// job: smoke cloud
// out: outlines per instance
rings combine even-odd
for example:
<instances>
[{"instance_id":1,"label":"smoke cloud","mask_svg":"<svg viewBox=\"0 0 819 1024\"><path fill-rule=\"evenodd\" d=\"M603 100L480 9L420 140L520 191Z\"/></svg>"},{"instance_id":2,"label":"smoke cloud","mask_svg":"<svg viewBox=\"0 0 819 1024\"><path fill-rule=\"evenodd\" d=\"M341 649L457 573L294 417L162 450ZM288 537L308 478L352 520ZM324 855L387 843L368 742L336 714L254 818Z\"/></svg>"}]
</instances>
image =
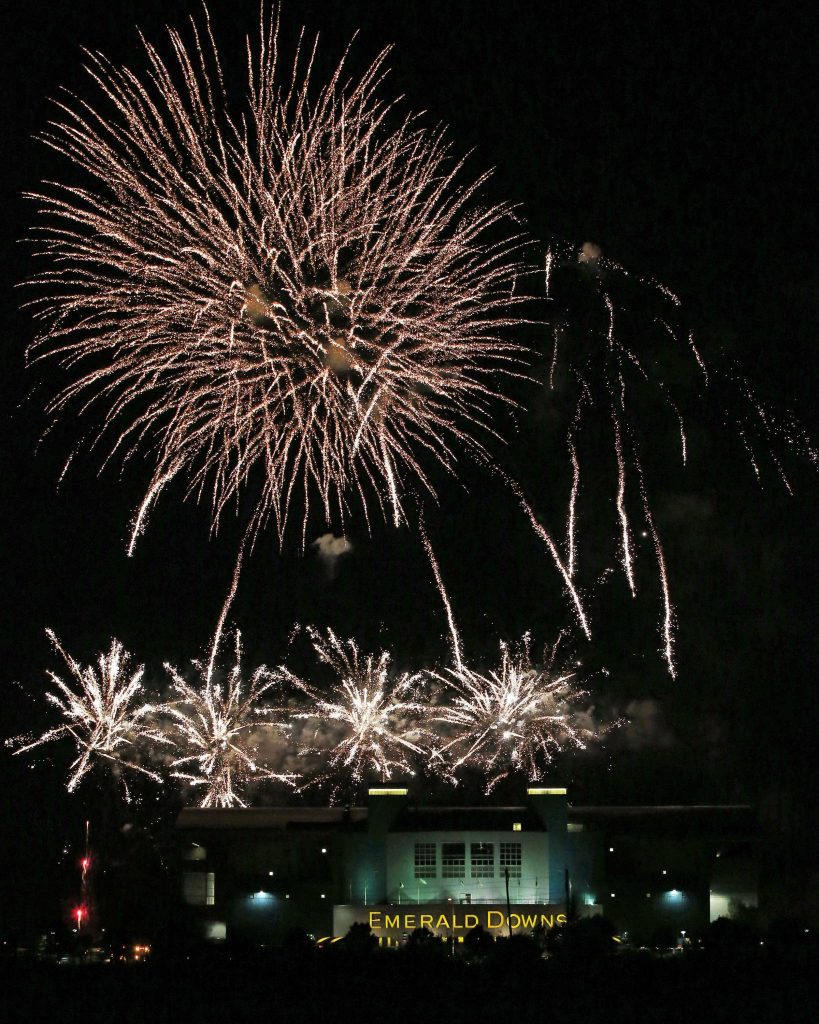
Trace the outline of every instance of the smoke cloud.
<instances>
[{"instance_id":1,"label":"smoke cloud","mask_svg":"<svg viewBox=\"0 0 819 1024\"><path fill-rule=\"evenodd\" d=\"M338 537L329 532L322 535L312 542L310 546L315 549L319 558L326 570L328 578L334 578L338 570L338 560L353 551L353 544L343 535Z\"/></svg>"},{"instance_id":2,"label":"smoke cloud","mask_svg":"<svg viewBox=\"0 0 819 1024\"><path fill-rule=\"evenodd\" d=\"M675 738L665 719L661 706L655 700L633 700L627 704L623 713L624 724L619 733L625 747L632 750L667 748L674 745Z\"/></svg>"}]
</instances>

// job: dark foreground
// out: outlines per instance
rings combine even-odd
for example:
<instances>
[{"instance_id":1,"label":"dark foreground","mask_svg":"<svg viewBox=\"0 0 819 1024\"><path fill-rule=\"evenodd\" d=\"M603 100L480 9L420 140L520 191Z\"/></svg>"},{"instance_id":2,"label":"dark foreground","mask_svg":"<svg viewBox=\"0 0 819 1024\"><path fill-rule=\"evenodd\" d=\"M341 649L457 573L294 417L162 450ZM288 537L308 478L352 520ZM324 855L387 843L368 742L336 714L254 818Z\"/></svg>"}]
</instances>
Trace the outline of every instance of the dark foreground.
<instances>
[{"instance_id":1,"label":"dark foreground","mask_svg":"<svg viewBox=\"0 0 819 1024\"><path fill-rule=\"evenodd\" d=\"M817 977L819 962L815 956L783 957L760 952L722 958L696 953L659 958L636 952L590 960L537 959L514 951L471 962L447 957L438 950L424 949L400 953L376 950L361 954L337 949L236 954L125 966L97 965L77 966L8 962L0 968L3 1021L144 1024L299 1022L374 1021L396 1024L400 1021L504 1022L630 1022L708 1022L778 1024L815 1021L818 1017L811 979Z\"/></svg>"}]
</instances>

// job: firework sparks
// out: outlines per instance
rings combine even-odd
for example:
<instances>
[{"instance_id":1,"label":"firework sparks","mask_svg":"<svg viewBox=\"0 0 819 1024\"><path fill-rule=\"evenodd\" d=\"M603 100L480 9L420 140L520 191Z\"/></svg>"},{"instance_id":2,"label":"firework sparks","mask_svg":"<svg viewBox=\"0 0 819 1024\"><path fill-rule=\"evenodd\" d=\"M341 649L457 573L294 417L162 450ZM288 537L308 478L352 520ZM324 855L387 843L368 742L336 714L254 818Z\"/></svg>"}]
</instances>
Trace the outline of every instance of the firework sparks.
<instances>
[{"instance_id":1,"label":"firework sparks","mask_svg":"<svg viewBox=\"0 0 819 1024\"><path fill-rule=\"evenodd\" d=\"M46 693L46 700L59 711L64 721L35 739L20 736L6 742L16 748L14 754L22 754L49 742L70 738L77 748L78 756L71 764L67 788L72 793L96 764L102 762L146 775L156 782L161 782L161 778L135 761L138 745L144 742L164 744L167 740L152 723L157 707L149 703L142 703L144 666L131 670L131 656L117 639L112 640L108 653L99 655L97 665L82 666L66 652L53 632L47 629L47 634L55 649L64 660L75 682L74 688L53 672L48 672L56 690ZM119 774L128 797L127 778Z\"/></svg>"},{"instance_id":2,"label":"firework sparks","mask_svg":"<svg viewBox=\"0 0 819 1024\"><path fill-rule=\"evenodd\" d=\"M591 639L591 630L587 615L578 589L575 585L562 557L555 541L542 524L527 501L519 484L498 469L497 474L510 489L517 499L533 530L547 548L563 581L566 592L573 605L578 624L587 638ZM575 487L573 483L570 511L571 536L570 547L570 564L573 570L575 540L574 533L574 504L576 496Z\"/></svg>"},{"instance_id":3,"label":"firework sparks","mask_svg":"<svg viewBox=\"0 0 819 1024\"><path fill-rule=\"evenodd\" d=\"M533 664L530 649L530 638L527 633L515 648L501 643L501 659L499 668L484 674L465 668L432 674L444 688L444 703L431 713L431 721L439 724L449 738L439 747L438 757L450 759L453 772L465 765L477 766L487 776L487 793L509 773L522 772L532 781L541 781L545 769L558 751L571 747L583 749L596 733L579 723L577 703L586 693L574 687L575 671L554 672L555 645L544 667Z\"/></svg>"},{"instance_id":4,"label":"firework sparks","mask_svg":"<svg viewBox=\"0 0 819 1024\"><path fill-rule=\"evenodd\" d=\"M576 535L574 520L578 472L578 446L583 429L601 412L608 419L616 473L616 491L614 498L620 563L632 596L637 593L637 571L632 512L641 518L641 532L651 536L662 591L661 650L672 678L676 673L674 657L674 610L661 536L649 501L639 437L650 433L646 423L639 423L646 397L651 395L670 411L675 423L683 466L688 465L690 453L683 410L692 379L700 383L696 399L715 399L725 421L732 421L758 480L762 472L757 450L765 449L789 493L792 487L774 450L779 443L815 464L819 461L814 444L792 414L775 414L759 401L747 380L736 372L722 372L706 365L690 330L682 323L680 298L656 280L629 274L623 267L603 258L600 248L588 242L579 250L547 250L546 297L554 309L552 346L543 372L550 388L555 388L555 366L560 353L580 394L567 446L573 474L569 513L568 571L563 576L582 624L581 607L566 578L574 576ZM540 533L558 567L563 572L554 541ZM536 530L538 526L530 508L520 501ZM677 360L681 371L670 375L668 365ZM650 434L657 435L657 416L652 414ZM559 277L569 284L561 297ZM653 305L658 313L653 318L644 314ZM635 491L630 512L629 490Z\"/></svg>"},{"instance_id":5,"label":"firework sparks","mask_svg":"<svg viewBox=\"0 0 819 1024\"><path fill-rule=\"evenodd\" d=\"M50 264L29 282L41 291L30 303L42 325L30 355L58 360L72 378L48 409L55 420L75 408L100 414L89 438L126 462L139 454L153 459L153 473L132 524L130 553L164 487L180 475L196 499L210 495L214 529L228 501L253 482L255 525L272 516L282 536L294 493L302 494L305 518L316 500L326 518L345 515L353 498L376 504L397 523L403 520L402 493L410 476L432 491L424 460L453 472L457 448L483 453L479 432L490 424L502 372L513 372L522 350L502 338L506 328L521 322L513 284L521 271L519 237L504 232L509 206L474 203L487 177L462 181L463 162L452 162L444 135L423 129L413 116L392 128L393 105L380 99L386 50L357 83L345 81L344 60L323 89L311 85L315 45L295 61L292 79L279 75L278 16L263 18L258 48L248 59L249 115L232 115L209 22L194 30L191 47L172 29L170 63L145 41L148 71L142 78L87 52L87 69L102 94L99 110L68 94L43 140L86 174L84 187L52 185L39 195L38 251Z\"/></svg>"},{"instance_id":6,"label":"firework sparks","mask_svg":"<svg viewBox=\"0 0 819 1024\"><path fill-rule=\"evenodd\" d=\"M423 517L419 517L419 530L424 548L428 557L436 584L444 607L450 634L451 651L456 670L460 671L463 667L462 656L462 645L452 609L437 560L427 534Z\"/></svg>"},{"instance_id":7,"label":"firework sparks","mask_svg":"<svg viewBox=\"0 0 819 1024\"><path fill-rule=\"evenodd\" d=\"M237 632L235 662L224 683L214 682L212 667L196 661L192 662L201 677L199 685L190 685L173 666L165 664L172 679L172 688L175 700L165 708L171 720L173 742L183 753L171 762L171 774L194 787L204 789L200 807L223 807L246 806L240 794L251 782L276 781L292 785L298 776L274 772L257 758L260 735L270 730L286 731L280 708L275 704L262 704L262 698L270 699L270 691L278 684L278 677L264 666L257 668L246 684L242 678L240 637Z\"/></svg>"},{"instance_id":8,"label":"firework sparks","mask_svg":"<svg viewBox=\"0 0 819 1024\"><path fill-rule=\"evenodd\" d=\"M321 695L310 685L283 669L282 674L311 701L309 710L296 712L293 717L316 722L314 736L318 741L323 733L330 733L334 740L327 762L327 770L318 781L331 780L336 793L342 786L340 775L358 785L370 772L386 782L395 772L414 774L411 757L424 754L420 722L425 710L416 697L422 677L405 672L394 676L391 669L389 652L378 655L362 655L353 639L342 641L329 629L323 634L313 629L307 630L318 659L332 670L334 681L328 697ZM304 747L302 753L326 752L324 747Z\"/></svg>"}]
</instances>

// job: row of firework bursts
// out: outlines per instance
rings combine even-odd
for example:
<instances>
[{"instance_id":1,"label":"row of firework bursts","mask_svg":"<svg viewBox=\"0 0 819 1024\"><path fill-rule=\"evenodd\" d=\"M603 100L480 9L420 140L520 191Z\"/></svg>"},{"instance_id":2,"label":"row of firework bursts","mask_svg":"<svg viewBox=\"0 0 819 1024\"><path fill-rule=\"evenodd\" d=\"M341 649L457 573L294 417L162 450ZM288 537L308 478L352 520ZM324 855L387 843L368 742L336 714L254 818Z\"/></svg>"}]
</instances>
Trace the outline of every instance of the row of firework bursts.
<instances>
[{"instance_id":1,"label":"row of firework bursts","mask_svg":"<svg viewBox=\"0 0 819 1024\"><path fill-rule=\"evenodd\" d=\"M305 630L320 666L333 678L328 688L303 679L285 666L243 672L240 636L236 632L234 665L226 673L195 660L193 682L167 663L170 687L165 699L150 701L143 682L145 671L116 639L95 664L80 665L49 630L48 635L70 671L68 681L49 671L53 687L45 696L62 720L39 736L19 736L6 741L20 755L53 741L71 740L77 752L69 770L68 791L74 791L93 768L108 768L121 781L126 797L130 799L129 776L142 776L160 784L172 778L203 807L243 806L250 790L267 781L295 788L325 785L333 798L350 794L367 779L385 780L423 771L455 784L459 769L472 766L485 774L487 791L511 773L539 780L556 753L565 748L582 748L616 723L596 729L584 701L588 693L577 685L576 668L557 668L559 640L535 662L528 633L515 645L501 644L499 664L485 673L468 668L458 655L454 667L413 673L394 670L389 653L363 654L355 642L309 627Z\"/></svg>"}]
</instances>

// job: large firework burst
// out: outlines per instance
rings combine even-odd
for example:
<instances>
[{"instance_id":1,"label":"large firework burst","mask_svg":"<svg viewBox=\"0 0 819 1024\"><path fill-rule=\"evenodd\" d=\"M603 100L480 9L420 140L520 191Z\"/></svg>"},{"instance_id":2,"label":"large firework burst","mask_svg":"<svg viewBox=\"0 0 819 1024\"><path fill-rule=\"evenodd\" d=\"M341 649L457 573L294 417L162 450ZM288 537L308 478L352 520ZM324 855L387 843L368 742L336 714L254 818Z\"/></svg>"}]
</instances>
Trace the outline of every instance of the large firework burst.
<instances>
[{"instance_id":1,"label":"large firework burst","mask_svg":"<svg viewBox=\"0 0 819 1024\"><path fill-rule=\"evenodd\" d=\"M203 807L222 807L245 806L241 792L250 783L275 781L292 784L296 775L274 771L262 762L258 752L264 734L287 730L281 719L281 710L276 703L263 703L263 697L270 701L271 691L277 684L277 676L263 666L257 668L247 682L242 678L240 637L237 632L235 663L224 682L214 681L212 669L197 661L192 662L201 677L198 685L189 684L173 666L165 664L172 679L173 702L165 707L172 723L171 738L182 754L171 761L171 774L192 786L205 790L199 805Z\"/></svg>"},{"instance_id":2,"label":"large firework burst","mask_svg":"<svg viewBox=\"0 0 819 1024\"><path fill-rule=\"evenodd\" d=\"M131 656L117 639L112 639L108 653L99 653L97 665L82 666L65 651L55 634L47 629L48 637L65 662L76 684L74 688L53 672L48 672L56 691L46 693L46 700L59 711L64 721L36 738L16 737L6 743L16 748L14 754L21 754L52 741L71 738L79 754L71 764L67 787L71 793L98 762L106 763L117 771L128 796L128 785L122 769L135 771L161 783L160 776L137 763L138 746L144 743L164 744L168 741L152 722L157 706L143 702L143 666L131 669Z\"/></svg>"},{"instance_id":3,"label":"large firework burst","mask_svg":"<svg viewBox=\"0 0 819 1024\"><path fill-rule=\"evenodd\" d=\"M482 451L476 427L487 427L500 371L512 369L519 350L501 337L504 328L517 322L518 241L503 230L509 207L474 202L487 176L462 181L462 162L452 162L444 136L407 117L395 127L393 105L379 99L386 50L357 82L347 81L343 62L322 89L310 83L315 47L296 59L292 76L279 74L277 13L268 19L263 9L259 46L249 51L247 107L229 103L209 22L193 29L192 46L170 30L173 59L167 62L145 41L148 71L141 77L89 52L86 65L102 96L99 108L68 94L44 139L86 175L82 186L52 184L34 196L42 216L35 234L50 265L31 279L40 292L31 303L43 325L31 353L57 360L73 377L49 407L55 419L75 408L98 414L92 436L113 457L148 456L154 468L133 524L131 550L161 489L180 474L191 493L211 495L214 526L226 504L253 478L256 525L271 514L282 532L294 492L302 491L305 510L318 497L324 515L343 514L354 494L401 520L403 487L411 476L431 488L424 460L452 469L459 445Z\"/></svg>"},{"instance_id":4,"label":"large firework burst","mask_svg":"<svg viewBox=\"0 0 819 1024\"><path fill-rule=\"evenodd\" d=\"M394 675L391 670L389 653L362 655L353 639L342 641L328 628L325 635L309 627L308 632L318 659L332 670L334 681L327 697L285 669L280 672L311 701L309 710L294 712L293 717L312 722L312 743L304 746L302 754L317 753L327 756L327 767L318 781L331 781L334 793L351 782L355 786L371 773L386 781L395 773L414 773L412 758L423 754L421 721L425 711L417 696L422 677L406 672Z\"/></svg>"},{"instance_id":5,"label":"large firework burst","mask_svg":"<svg viewBox=\"0 0 819 1024\"><path fill-rule=\"evenodd\" d=\"M487 776L487 793L503 778L512 773L522 773L532 781L541 781L545 769L558 751L571 747L582 748L597 734L582 722L578 702L586 693L575 687L575 671L554 671L555 647L544 665L533 664L530 648L530 638L527 633L515 647L501 643L501 660L498 668L483 675L463 665L432 675L443 686L442 703L430 713L431 720L442 728L444 740L436 751L438 758L448 760L453 772L465 765L477 767Z\"/></svg>"}]
</instances>

